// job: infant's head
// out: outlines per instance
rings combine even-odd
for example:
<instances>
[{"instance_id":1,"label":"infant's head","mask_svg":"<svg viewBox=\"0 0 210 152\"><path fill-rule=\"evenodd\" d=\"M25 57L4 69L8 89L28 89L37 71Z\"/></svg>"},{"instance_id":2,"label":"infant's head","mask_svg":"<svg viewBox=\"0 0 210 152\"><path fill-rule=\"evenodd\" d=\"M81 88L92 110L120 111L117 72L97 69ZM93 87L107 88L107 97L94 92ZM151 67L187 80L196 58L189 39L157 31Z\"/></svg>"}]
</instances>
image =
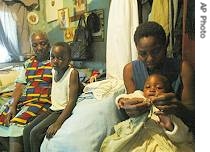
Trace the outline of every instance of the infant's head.
<instances>
[{"instance_id":1,"label":"infant's head","mask_svg":"<svg viewBox=\"0 0 210 152\"><path fill-rule=\"evenodd\" d=\"M167 93L172 91L172 88L169 81L165 76L158 74L153 74L149 76L146 80L144 86L143 93L144 91L144 96L147 98L149 98L160 95L162 93Z\"/></svg>"}]
</instances>

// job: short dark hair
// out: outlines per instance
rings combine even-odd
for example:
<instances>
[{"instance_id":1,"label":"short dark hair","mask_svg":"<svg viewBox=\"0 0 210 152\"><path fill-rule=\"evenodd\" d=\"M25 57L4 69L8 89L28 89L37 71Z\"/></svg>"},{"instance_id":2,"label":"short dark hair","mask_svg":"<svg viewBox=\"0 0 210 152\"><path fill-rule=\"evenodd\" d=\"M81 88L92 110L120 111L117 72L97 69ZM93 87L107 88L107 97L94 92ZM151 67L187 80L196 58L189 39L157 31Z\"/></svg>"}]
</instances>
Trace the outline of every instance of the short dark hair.
<instances>
[{"instance_id":1,"label":"short dark hair","mask_svg":"<svg viewBox=\"0 0 210 152\"><path fill-rule=\"evenodd\" d=\"M147 21L149 22L145 22L141 24L137 27L134 35L134 41L136 46L140 38L144 37L153 36L157 39L162 46L164 46L166 43L166 34L162 26L159 24L153 21Z\"/></svg>"},{"instance_id":2,"label":"short dark hair","mask_svg":"<svg viewBox=\"0 0 210 152\"><path fill-rule=\"evenodd\" d=\"M49 42L48 36L46 32L39 30L35 31L34 32L30 34L30 44L32 40L32 37L35 35L40 35L44 36L45 39Z\"/></svg>"},{"instance_id":3,"label":"short dark hair","mask_svg":"<svg viewBox=\"0 0 210 152\"><path fill-rule=\"evenodd\" d=\"M70 59L71 59L71 49L69 44L65 42L55 42L53 45L52 49L56 46L61 46L65 48L67 52Z\"/></svg>"}]
</instances>

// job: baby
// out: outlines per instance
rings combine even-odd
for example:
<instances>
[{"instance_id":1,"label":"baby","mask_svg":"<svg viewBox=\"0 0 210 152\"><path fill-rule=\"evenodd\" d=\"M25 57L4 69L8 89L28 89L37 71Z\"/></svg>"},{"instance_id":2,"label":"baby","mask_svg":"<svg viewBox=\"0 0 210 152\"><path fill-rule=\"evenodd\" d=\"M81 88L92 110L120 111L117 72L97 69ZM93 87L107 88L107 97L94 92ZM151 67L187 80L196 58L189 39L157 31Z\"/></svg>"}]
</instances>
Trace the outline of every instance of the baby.
<instances>
[{"instance_id":1,"label":"baby","mask_svg":"<svg viewBox=\"0 0 210 152\"><path fill-rule=\"evenodd\" d=\"M143 104L148 103L146 104L151 105L149 109L144 109L147 110L143 112L145 112L150 110L151 108L152 107L155 114L159 116L160 120L164 121L169 116L163 115L163 111L161 111L154 107L156 107L161 106L165 101L158 100L156 99L161 99L161 95L164 93L168 93L170 97L171 96L174 96L175 99L175 95L176 94L172 93L172 88L168 80L165 76L158 74L153 74L147 78L146 83L145 81L143 92L139 90L138 90L131 94L123 94L121 95L116 98L116 103L119 108L125 109L129 109L129 106L124 103L129 103L123 101L128 100L131 102L136 101L140 103L138 104ZM173 124L170 123L170 121L168 122L164 122L171 125L166 128L167 129L172 130L173 128ZM163 125L163 123L161 122L159 123ZM157 121L159 120L156 117ZM165 124L164 127L166 127Z\"/></svg>"},{"instance_id":2,"label":"baby","mask_svg":"<svg viewBox=\"0 0 210 152\"><path fill-rule=\"evenodd\" d=\"M174 152L182 152L186 151L190 152L195 150L193 150L194 145L192 135L189 131L189 129L182 121L174 115L167 115L165 112L158 109L161 106L166 104L162 102L167 102L167 100L162 101L156 99L161 99L163 94L168 93L168 95L175 98L175 94L172 92L172 88L168 80L165 76L157 74L153 74L148 77L145 83L143 91L138 90L133 93L129 94L122 94L116 98L116 103L118 108L126 109L128 111L130 105L125 104L129 102L123 102L126 100L130 102L140 102L137 104L147 104L151 106L143 112L137 117L132 117L125 121L121 122L114 126L115 130L114 134L105 138L100 150L102 152L128 152L126 151L139 152L143 151L145 152L150 151L157 152L161 151ZM138 111L138 109L135 110Z\"/></svg>"}]
</instances>

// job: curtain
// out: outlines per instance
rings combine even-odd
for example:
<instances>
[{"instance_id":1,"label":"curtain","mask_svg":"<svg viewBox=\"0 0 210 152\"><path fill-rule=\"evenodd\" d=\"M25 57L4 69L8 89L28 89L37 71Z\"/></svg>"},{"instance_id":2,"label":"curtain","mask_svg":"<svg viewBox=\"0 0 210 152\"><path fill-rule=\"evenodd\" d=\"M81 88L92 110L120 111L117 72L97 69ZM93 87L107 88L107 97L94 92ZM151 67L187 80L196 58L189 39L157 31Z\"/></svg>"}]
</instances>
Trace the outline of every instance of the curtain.
<instances>
[{"instance_id":1,"label":"curtain","mask_svg":"<svg viewBox=\"0 0 210 152\"><path fill-rule=\"evenodd\" d=\"M26 7L21 3L15 3L11 5L9 5L9 9L11 10L12 14L16 21L17 27L17 34L19 45L19 50L21 54L22 55L27 54L31 52L30 48L29 33L29 26L27 20L27 14L28 12Z\"/></svg>"},{"instance_id":2,"label":"curtain","mask_svg":"<svg viewBox=\"0 0 210 152\"><path fill-rule=\"evenodd\" d=\"M133 60L137 59L137 51L134 42L133 38L136 28L137 27L139 23L138 14L138 7L137 0L112 0L110 6L108 20L107 34L106 55L106 74L107 72L106 78L112 78L123 79L123 69L126 64Z\"/></svg>"},{"instance_id":3,"label":"curtain","mask_svg":"<svg viewBox=\"0 0 210 152\"><path fill-rule=\"evenodd\" d=\"M38 0L22 0L17 2L10 0L10 2L4 2L9 0L0 0L0 29L0 39L1 55L3 52L4 56L3 57L1 56L0 62L8 62L14 60L14 61L18 61L19 60L19 56L23 56L25 54L31 53L29 38L29 28L27 20L27 12L28 14L27 8L31 9L37 6L38 6Z\"/></svg>"},{"instance_id":4,"label":"curtain","mask_svg":"<svg viewBox=\"0 0 210 152\"><path fill-rule=\"evenodd\" d=\"M1 54L5 54L4 55L0 57L0 62L8 62L12 60L18 60L18 59L20 55L18 40L17 35L17 28L16 22L10 10L6 4L4 2L0 1L0 38Z\"/></svg>"},{"instance_id":5,"label":"curtain","mask_svg":"<svg viewBox=\"0 0 210 152\"><path fill-rule=\"evenodd\" d=\"M3 44L7 43L4 41L7 40L4 33L3 27L0 19L0 55L1 53L0 58L0 63L8 62L11 61L12 58L10 56L8 50L7 52L7 47Z\"/></svg>"},{"instance_id":6,"label":"curtain","mask_svg":"<svg viewBox=\"0 0 210 152\"><path fill-rule=\"evenodd\" d=\"M39 0L18 0L21 2L26 6L29 7L27 6L34 8L38 6L39 2ZM5 1L11 2L12 1L17 2L17 0L2 0Z\"/></svg>"}]
</instances>

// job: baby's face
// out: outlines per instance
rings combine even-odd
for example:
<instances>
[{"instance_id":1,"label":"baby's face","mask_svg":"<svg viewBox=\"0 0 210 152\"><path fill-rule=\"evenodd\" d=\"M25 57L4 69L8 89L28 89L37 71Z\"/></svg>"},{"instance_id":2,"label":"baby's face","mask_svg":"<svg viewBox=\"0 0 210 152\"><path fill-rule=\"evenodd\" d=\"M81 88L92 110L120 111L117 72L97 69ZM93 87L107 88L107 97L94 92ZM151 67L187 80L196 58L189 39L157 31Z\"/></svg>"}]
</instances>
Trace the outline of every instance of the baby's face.
<instances>
[{"instance_id":1,"label":"baby's face","mask_svg":"<svg viewBox=\"0 0 210 152\"><path fill-rule=\"evenodd\" d=\"M146 98L150 98L161 94L162 93L166 92L164 83L163 82L161 79L161 78L154 76L150 76L152 77L149 77L145 83L144 88L144 95Z\"/></svg>"}]
</instances>

